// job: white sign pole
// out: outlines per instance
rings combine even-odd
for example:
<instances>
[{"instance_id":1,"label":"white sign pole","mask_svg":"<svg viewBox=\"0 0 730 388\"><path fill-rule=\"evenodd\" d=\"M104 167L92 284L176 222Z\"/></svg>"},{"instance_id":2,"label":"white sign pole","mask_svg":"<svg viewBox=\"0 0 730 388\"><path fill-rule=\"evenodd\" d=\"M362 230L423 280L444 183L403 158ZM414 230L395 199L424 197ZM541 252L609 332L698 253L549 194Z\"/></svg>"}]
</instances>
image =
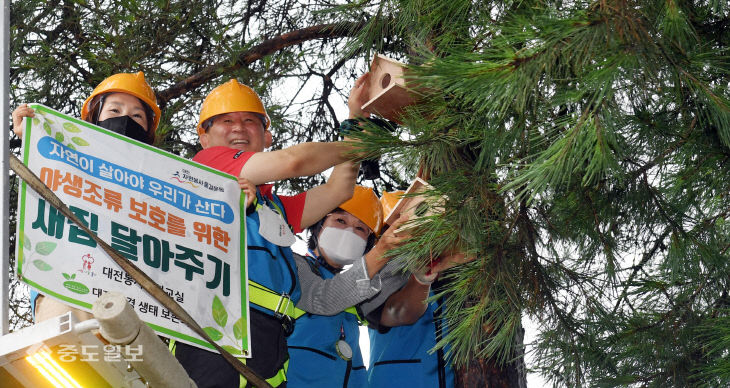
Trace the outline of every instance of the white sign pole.
<instances>
[{"instance_id":1,"label":"white sign pole","mask_svg":"<svg viewBox=\"0 0 730 388\"><path fill-rule=\"evenodd\" d=\"M9 70L9 52L10 0L3 0L2 11L2 27L0 27L0 37L2 48L0 59L0 72L1 76L0 87L0 93L2 100L0 108L3 130L0 143L0 148L2 155L2 160L0 168L2 183L0 190L0 214L2 218L0 225L0 249L2 256L2 261L0 265L0 324L2 325L0 334L7 334L9 330L9 300L10 296L9 283L9 246L4 243L9 241L9 165L8 161L9 145Z\"/></svg>"}]
</instances>

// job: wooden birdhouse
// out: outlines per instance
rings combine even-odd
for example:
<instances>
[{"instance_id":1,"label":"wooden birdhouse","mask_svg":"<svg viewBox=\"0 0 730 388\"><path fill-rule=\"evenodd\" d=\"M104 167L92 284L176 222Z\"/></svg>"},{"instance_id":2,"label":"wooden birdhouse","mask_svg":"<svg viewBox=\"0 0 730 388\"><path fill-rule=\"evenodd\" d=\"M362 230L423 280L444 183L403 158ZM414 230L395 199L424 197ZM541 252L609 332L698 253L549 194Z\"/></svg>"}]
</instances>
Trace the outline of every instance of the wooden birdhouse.
<instances>
[{"instance_id":1,"label":"wooden birdhouse","mask_svg":"<svg viewBox=\"0 0 730 388\"><path fill-rule=\"evenodd\" d=\"M411 222L401 229L413 227L419 224L418 219L436 214L443 213L446 197L442 197L435 201L426 201L426 196L417 194L434 189L429 183L420 178L416 178L389 214L385 217L385 223L391 225L399 218L401 214L408 214L408 218Z\"/></svg>"},{"instance_id":2,"label":"wooden birdhouse","mask_svg":"<svg viewBox=\"0 0 730 388\"><path fill-rule=\"evenodd\" d=\"M405 107L416 103L416 99L414 94L406 88L406 83L404 78L405 64L399 62L376 53L373 59L370 70L371 74L369 84L369 101L362 106L362 110L401 124L400 118Z\"/></svg>"}]
</instances>

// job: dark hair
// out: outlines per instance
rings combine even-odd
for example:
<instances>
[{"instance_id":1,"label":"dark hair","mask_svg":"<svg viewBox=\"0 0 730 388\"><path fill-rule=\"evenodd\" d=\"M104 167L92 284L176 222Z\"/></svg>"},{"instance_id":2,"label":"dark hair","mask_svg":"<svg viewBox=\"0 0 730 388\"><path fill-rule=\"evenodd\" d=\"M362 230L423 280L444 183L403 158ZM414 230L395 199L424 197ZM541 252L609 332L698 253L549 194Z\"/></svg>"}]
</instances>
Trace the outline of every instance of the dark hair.
<instances>
[{"instance_id":1,"label":"dark hair","mask_svg":"<svg viewBox=\"0 0 730 388\"><path fill-rule=\"evenodd\" d=\"M87 120L89 122L96 125L99 123L99 118L103 104L103 102L107 95L114 93L126 93L124 92L107 92L96 96L92 99L89 105L90 106L89 113ZM147 119L147 129L148 139L147 144L152 145L155 140L155 131L153 128L155 119L153 109L146 103L138 98L145 112Z\"/></svg>"},{"instance_id":2,"label":"dark hair","mask_svg":"<svg viewBox=\"0 0 730 388\"><path fill-rule=\"evenodd\" d=\"M325 216L307 229L310 234L307 242L309 251L316 249L318 244L317 237L321 232L323 223L326 217ZM375 233L371 231L367 239L365 251L366 254L374 246L376 242L376 238ZM339 207L329 213L343 212L347 212Z\"/></svg>"}]
</instances>

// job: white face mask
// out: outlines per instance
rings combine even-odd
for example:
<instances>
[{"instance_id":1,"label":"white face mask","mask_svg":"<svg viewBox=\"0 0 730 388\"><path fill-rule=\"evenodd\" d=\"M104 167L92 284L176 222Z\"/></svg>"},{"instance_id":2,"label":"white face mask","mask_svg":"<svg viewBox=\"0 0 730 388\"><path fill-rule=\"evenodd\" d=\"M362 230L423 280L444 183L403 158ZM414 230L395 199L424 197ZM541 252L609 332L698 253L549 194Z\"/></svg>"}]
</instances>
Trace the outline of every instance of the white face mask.
<instances>
[{"instance_id":1,"label":"white face mask","mask_svg":"<svg viewBox=\"0 0 730 388\"><path fill-rule=\"evenodd\" d=\"M363 256L367 242L359 236L353 232L351 228L343 229L331 227L324 227L318 239L318 246L319 250L325 253L328 258L338 265L342 266L351 264L356 260Z\"/></svg>"}]
</instances>

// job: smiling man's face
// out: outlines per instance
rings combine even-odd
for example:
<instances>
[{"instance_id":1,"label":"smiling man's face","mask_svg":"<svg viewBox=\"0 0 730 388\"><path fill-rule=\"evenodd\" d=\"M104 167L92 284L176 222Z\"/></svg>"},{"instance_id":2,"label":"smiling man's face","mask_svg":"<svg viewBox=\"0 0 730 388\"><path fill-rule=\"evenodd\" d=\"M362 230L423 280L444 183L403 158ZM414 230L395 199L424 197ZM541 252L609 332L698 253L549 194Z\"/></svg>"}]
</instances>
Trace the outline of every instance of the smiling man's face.
<instances>
[{"instance_id":1,"label":"smiling man's face","mask_svg":"<svg viewBox=\"0 0 730 388\"><path fill-rule=\"evenodd\" d=\"M203 148L222 146L252 152L262 152L266 148L270 146L272 142L272 137L270 131L266 130L260 118L257 114L250 112L232 112L219 115L212 118L212 124L208 130L200 136L200 142Z\"/></svg>"}]
</instances>

